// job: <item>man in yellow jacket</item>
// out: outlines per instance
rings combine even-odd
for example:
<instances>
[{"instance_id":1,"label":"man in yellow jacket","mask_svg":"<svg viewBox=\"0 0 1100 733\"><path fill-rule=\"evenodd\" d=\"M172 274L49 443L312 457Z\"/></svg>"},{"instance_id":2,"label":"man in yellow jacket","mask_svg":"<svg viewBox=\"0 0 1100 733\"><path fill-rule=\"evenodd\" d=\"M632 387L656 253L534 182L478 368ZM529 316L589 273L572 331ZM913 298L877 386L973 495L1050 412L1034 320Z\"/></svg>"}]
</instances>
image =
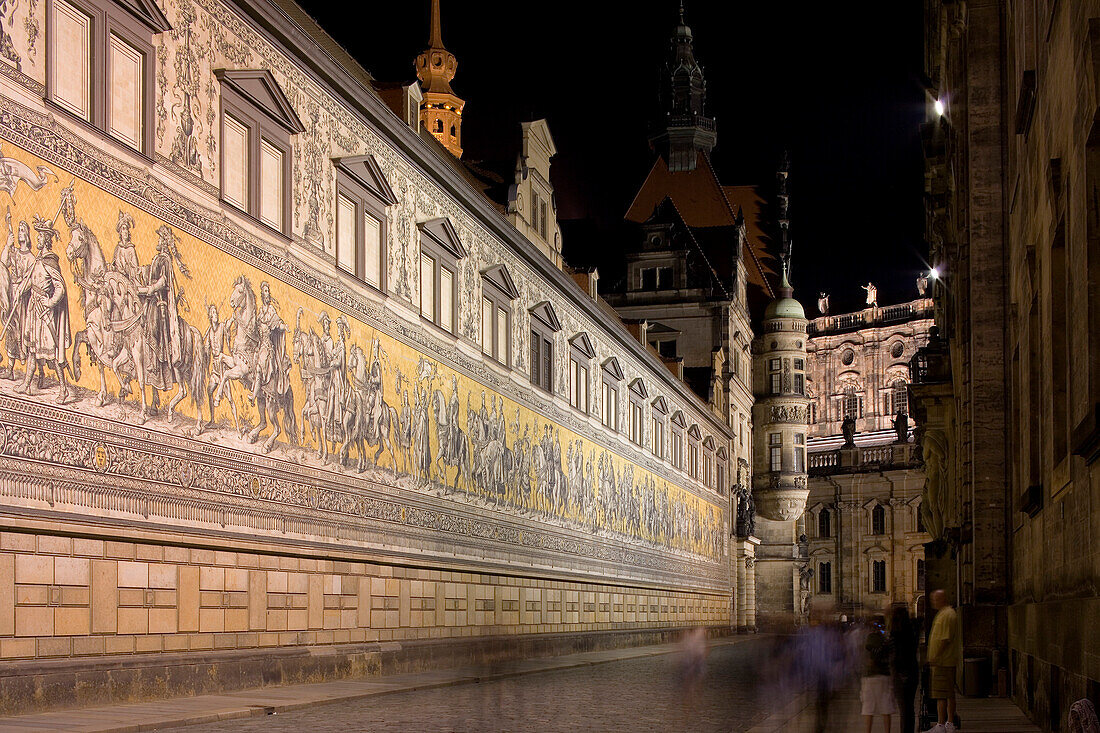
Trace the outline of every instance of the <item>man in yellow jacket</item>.
<instances>
[{"instance_id":1,"label":"man in yellow jacket","mask_svg":"<svg viewBox=\"0 0 1100 733\"><path fill-rule=\"evenodd\" d=\"M938 723L928 733L954 733L955 729L954 722L956 710L955 687L956 671L962 660L962 646L961 633L955 609L948 603L946 595L941 588L931 594L930 601L933 608L937 610L928 640L928 661L931 670L930 679L930 697L937 702Z\"/></svg>"}]
</instances>

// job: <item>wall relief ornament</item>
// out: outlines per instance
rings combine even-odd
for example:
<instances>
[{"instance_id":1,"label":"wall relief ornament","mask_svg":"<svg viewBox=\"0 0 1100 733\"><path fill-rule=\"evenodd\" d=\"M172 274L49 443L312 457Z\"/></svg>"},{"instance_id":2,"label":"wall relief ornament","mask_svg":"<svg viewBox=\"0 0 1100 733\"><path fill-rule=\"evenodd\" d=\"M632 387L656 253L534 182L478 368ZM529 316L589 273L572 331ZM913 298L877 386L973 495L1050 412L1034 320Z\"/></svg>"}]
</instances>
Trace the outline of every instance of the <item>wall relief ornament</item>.
<instances>
[{"instance_id":1,"label":"wall relief ornament","mask_svg":"<svg viewBox=\"0 0 1100 733\"><path fill-rule=\"evenodd\" d=\"M782 423L803 424L807 424L807 407L798 405L773 405L770 409L770 422L775 423Z\"/></svg>"}]
</instances>

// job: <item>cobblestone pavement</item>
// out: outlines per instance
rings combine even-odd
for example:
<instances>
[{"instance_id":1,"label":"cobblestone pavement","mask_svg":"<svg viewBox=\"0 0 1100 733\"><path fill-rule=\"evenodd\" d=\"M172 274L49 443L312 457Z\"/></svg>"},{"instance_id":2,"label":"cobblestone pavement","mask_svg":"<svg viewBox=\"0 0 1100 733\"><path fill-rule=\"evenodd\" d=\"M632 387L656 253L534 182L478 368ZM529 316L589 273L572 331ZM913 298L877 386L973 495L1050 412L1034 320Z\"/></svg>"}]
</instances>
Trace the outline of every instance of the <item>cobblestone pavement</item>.
<instances>
[{"instance_id":1,"label":"cobblestone pavement","mask_svg":"<svg viewBox=\"0 0 1100 733\"><path fill-rule=\"evenodd\" d=\"M324 730L385 732L454 731L502 732L507 731L701 731L745 732L768 716L771 702L756 691L772 643L766 638L711 649L705 677L692 694L680 682L678 655L642 658L471 684L387 695L350 702L319 706L284 714L192 726L183 730L232 733L289 731L295 733Z\"/></svg>"}]
</instances>

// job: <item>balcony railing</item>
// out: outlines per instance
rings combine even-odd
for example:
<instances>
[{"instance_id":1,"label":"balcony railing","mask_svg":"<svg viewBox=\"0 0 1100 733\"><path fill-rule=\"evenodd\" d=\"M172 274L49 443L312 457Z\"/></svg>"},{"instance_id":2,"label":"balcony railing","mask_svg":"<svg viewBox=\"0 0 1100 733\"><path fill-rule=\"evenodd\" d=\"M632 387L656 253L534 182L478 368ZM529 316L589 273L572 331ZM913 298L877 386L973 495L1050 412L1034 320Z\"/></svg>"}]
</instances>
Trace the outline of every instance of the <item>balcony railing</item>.
<instances>
[{"instance_id":1,"label":"balcony railing","mask_svg":"<svg viewBox=\"0 0 1100 733\"><path fill-rule=\"evenodd\" d=\"M910 362L909 367L911 384L916 385L941 384L950 381L950 371L949 358L946 350L941 345L929 344L929 346L919 349Z\"/></svg>"},{"instance_id":2,"label":"balcony railing","mask_svg":"<svg viewBox=\"0 0 1100 733\"><path fill-rule=\"evenodd\" d=\"M888 469L912 468L920 465L915 443L902 443L866 447L844 448L816 453L808 455L810 475L827 475L841 473L855 473Z\"/></svg>"}]
</instances>

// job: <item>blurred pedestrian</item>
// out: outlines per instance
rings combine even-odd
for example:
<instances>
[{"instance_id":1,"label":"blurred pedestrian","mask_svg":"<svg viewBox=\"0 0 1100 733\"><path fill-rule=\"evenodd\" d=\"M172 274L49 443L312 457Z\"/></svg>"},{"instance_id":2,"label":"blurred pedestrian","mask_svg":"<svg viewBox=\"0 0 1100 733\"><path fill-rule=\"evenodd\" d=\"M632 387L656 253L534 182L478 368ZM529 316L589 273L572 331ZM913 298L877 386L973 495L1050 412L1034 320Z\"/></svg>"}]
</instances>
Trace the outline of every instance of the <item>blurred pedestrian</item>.
<instances>
[{"instance_id":1,"label":"blurred pedestrian","mask_svg":"<svg viewBox=\"0 0 1100 733\"><path fill-rule=\"evenodd\" d=\"M823 733L827 730L831 704L838 689L844 685L847 679L846 659L843 634L837 626L826 624L818 624L802 631L799 637L799 662L804 673L806 686L815 691L815 733Z\"/></svg>"},{"instance_id":2,"label":"blurred pedestrian","mask_svg":"<svg viewBox=\"0 0 1100 733\"><path fill-rule=\"evenodd\" d=\"M861 712L864 717L866 733L871 733L875 715L883 716L884 725L883 729L884 733L891 733L891 717L898 712L897 704L894 696L890 665L892 653L891 642L885 631L885 618L881 615L876 615L872 620L870 629L865 638L864 649L864 663L861 684Z\"/></svg>"},{"instance_id":3,"label":"blurred pedestrian","mask_svg":"<svg viewBox=\"0 0 1100 733\"><path fill-rule=\"evenodd\" d=\"M931 605L937 611L928 640L928 662L930 666L930 697L936 701L938 722L928 733L954 733L955 729L956 708L955 691L957 666L961 663L962 651L961 633L956 612L947 601L946 593L941 589L936 589L930 596Z\"/></svg>"},{"instance_id":4,"label":"blurred pedestrian","mask_svg":"<svg viewBox=\"0 0 1100 733\"><path fill-rule=\"evenodd\" d=\"M901 733L915 733L915 696L919 680L918 641L917 631L911 620L906 606L899 604L894 607L892 612L889 631L892 650L892 670L894 692L897 699L901 720Z\"/></svg>"},{"instance_id":5,"label":"blurred pedestrian","mask_svg":"<svg viewBox=\"0 0 1100 733\"><path fill-rule=\"evenodd\" d=\"M686 707L694 707L696 696L706 671L706 660L708 648L705 629L701 627L696 627L685 634L681 642L681 678L682 692L681 703Z\"/></svg>"}]
</instances>

